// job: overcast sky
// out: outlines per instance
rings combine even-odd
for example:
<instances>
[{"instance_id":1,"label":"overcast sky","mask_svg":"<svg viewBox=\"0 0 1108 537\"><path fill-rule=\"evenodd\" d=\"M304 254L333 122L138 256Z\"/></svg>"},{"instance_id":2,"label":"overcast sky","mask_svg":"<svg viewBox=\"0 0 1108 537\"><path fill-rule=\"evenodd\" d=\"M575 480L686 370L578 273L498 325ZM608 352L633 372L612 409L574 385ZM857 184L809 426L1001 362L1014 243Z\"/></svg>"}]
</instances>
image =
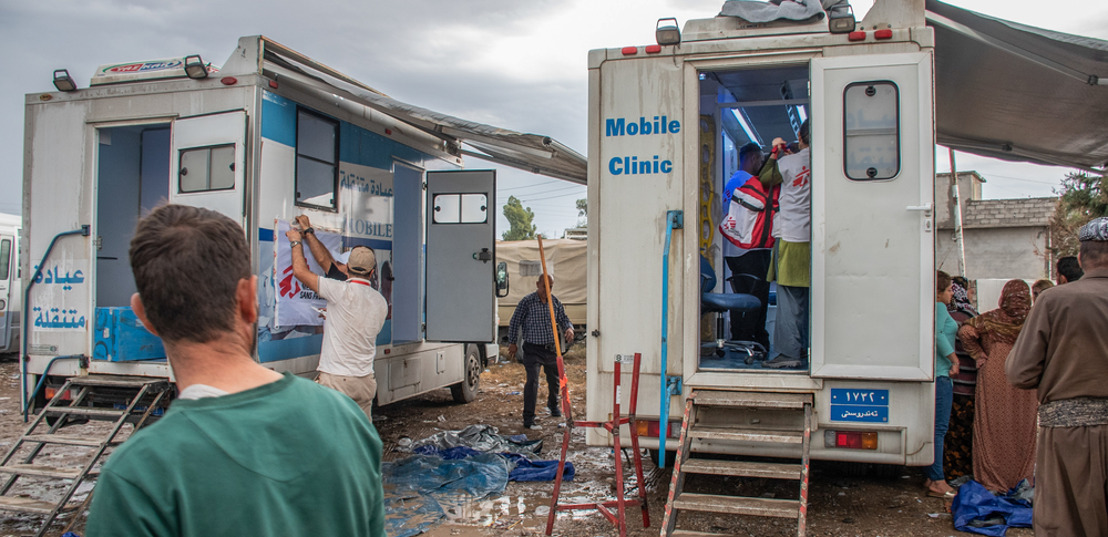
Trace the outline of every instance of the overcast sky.
<instances>
[{"instance_id":1,"label":"overcast sky","mask_svg":"<svg viewBox=\"0 0 1108 537\"><path fill-rule=\"evenodd\" d=\"M44 1L0 0L0 61L5 73L0 79L0 212L20 213L21 205L24 94L52 90L52 70L66 67L81 87L86 87L95 68L102 64L197 54L220 66L232 52L239 36L262 34L335 68L399 100L471 120L525 132L549 135L584 154L586 141L587 53L590 49L654 43L655 20L672 16L681 21L715 16L723 0L338 0L249 2L244 0L194 0L183 2L124 0ZM1108 40L1108 1L950 0L952 4L1002 18L1064 32ZM585 188L523 172L503 170L498 173L498 200L501 205L513 194L534 210L539 231L554 238L576 222L575 199L585 198ZM978 170L988 181L983 189L987 198L1048 196L1066 173L1066 169L1014 164L958 153L958 170ZM946 150L937 151L937 172L948 171ZM854 0L855 12L862 15L872 2ZM484 167L484 163L469 161L468 167ZM507 229L502 215L498 229Z\"/></svg>"}]
</instances>

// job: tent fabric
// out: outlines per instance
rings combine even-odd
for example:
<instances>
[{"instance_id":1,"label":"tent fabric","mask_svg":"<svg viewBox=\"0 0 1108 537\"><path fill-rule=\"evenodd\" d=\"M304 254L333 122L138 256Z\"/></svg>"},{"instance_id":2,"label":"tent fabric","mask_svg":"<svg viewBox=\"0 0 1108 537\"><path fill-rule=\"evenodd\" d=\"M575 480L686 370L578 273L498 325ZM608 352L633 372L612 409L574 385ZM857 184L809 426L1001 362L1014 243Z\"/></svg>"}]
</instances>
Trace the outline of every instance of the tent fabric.
<instances>
[{"instance_id":1,"label":"tent fabric","mask_svg":"<svg viewBox=\"0 0 1108 537\"><path fill-rule=\"evenodd\" d=\"M331 86L340 97L347 98L438 137L451 144L468 146L471 150L461 149L462 153L535 173L563 179L582 184L586 183L586 160L582 155L548 136L523 133L466 120L395 100L369 87L270 40L264 40L264 62L281 70L289 70Z\"/></svg>"},{"instance_id":2,"label":"tent fabric","mask_svg":"<svg viewBox=\"0 0 1108 537\"><path fill-rule=\"evenodd\" d=\"M1103 128L1108 119L1108 41L1061 33L1007 21L932 0L926 0L927 20L935 35L936 125L937 142L960 151L1007 160L1076 167L1099 173L1108 162L1108 132Z\"/></svg>"}]
</instances>

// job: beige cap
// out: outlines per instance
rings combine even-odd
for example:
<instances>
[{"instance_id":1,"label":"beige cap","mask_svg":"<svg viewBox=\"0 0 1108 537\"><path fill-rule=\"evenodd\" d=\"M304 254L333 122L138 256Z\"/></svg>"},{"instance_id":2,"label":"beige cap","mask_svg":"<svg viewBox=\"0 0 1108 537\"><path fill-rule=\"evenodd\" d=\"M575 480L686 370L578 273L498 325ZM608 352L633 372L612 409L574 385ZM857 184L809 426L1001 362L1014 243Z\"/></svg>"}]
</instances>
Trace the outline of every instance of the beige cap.
<instances>
[{"instance_id":1,"label":"beige cap","mask_svg":"<svg viewBox=\"0 0 1108 537\"><path fill-rule=\"evenodd\" d=\"M348 271L353 274L364 276L370 274L376 267L376 260L374 251L371 248L363 246L358 246L350 251L347 266Z\"/></svg>"}]
</instances>

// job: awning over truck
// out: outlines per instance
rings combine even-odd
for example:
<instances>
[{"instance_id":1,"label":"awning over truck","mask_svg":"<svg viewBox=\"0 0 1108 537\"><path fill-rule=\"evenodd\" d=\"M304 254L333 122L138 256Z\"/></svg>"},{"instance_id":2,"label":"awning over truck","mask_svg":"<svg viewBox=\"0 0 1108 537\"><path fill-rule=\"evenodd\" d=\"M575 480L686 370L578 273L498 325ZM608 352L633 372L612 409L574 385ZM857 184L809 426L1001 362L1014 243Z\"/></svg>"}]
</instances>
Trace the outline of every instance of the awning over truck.
<instances>
[{"instance_id":1,"label":"awning over truck","mask_svg":"<svg viewBox=\"0 0 1108 537\"><path fill-rule=\"evenodd\" d=\"M582 184L586 184L586 158L575 151L548 136L528 134L465 120L395 100L357 81L282 45L262 37L263 55L263 72L268 70L281 74L293 73L326 84L335 90L336 94L361 104L442 139L449 145L456 147L461 153L535 173L563 179Z\"/></svg>"},{"instance_id":2,"label":"awning over truck","mask_svg":"<svg viewBox=\"0 0 1108 537\"><path fill-rule=\"evenodd\" d=\"M936 107L937 143L965 152L1009 160L1068 166L1087 169L1105 167L1108 159L1108 41L1061 33L1002 20L932 0L926 0L927 22L935 31Z\"/></svg>"}]
</instances>

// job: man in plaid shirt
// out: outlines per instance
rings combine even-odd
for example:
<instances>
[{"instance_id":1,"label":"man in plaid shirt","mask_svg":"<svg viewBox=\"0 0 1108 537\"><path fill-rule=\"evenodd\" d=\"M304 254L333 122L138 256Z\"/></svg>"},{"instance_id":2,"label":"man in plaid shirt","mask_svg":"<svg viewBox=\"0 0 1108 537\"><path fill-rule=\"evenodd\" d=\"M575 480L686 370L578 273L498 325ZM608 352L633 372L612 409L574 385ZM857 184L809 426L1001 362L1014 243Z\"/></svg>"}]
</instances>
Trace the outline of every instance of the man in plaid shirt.
<instances>
[{"instance_id":1,"label":"man in plaid shirt","mask_svg":"<svg viewBox=\"0 0 1108 537\"><path fill-rule=\"evenodd\" d=\"M537 291L526 296L518 303L509 325L509 357L513 359L518 351L517 342L521 329L525 354L523 360L526 371L526 382L523 394L524 398L523 425L525 429L538 430L542 427L535 423L535 409L539 382L538 377L540 367L544 370L548 385L548 405L552 417L560 417L559 402L559 380L555 342L555 336L552 332L547 291L541 276L536 283ZM553 301L553 306L559 329L564 331L564 340L572 343L574 335L573 327L560 302L556 297L550 296ZM553 289L554 282L552 277L547 276L548 288Z\"/></svg>"}]
</instances>

